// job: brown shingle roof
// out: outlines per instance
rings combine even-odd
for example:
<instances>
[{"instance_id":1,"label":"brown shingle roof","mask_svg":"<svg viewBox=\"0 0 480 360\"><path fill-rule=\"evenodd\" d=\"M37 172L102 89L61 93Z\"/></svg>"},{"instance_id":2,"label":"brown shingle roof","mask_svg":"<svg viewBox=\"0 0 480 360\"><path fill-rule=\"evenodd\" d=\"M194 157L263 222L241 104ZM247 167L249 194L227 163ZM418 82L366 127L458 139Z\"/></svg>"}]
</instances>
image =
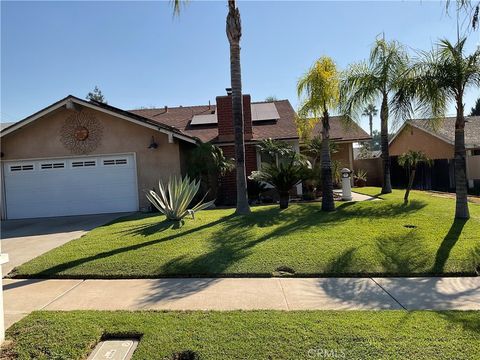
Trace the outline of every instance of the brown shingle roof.
<instances>
[{"instance_id":1,"label":"brown shingle roof","mask_svg":"<svg viewBox=\"0 0 480 360\"><path fill-rule=\"evenodd\" d=\"M218 129L216 124L206 125L190 125L190 121L194 115L204 115L209 114L215 111L215 105L202 105L200 106L192 106L168 108L167 112L164 108L154 109L144 109L130 110L130 112L140 115L154 121L174 127L186 134L196 137L205 142L208 141L217 142ZM295 112L288 100L282 100L274 102L278 112L280 119L276 121L253 122L253 140L259 140L268 138L279 139L298 139L298 135L295 123ZM364 140L370 139L368 134L355 124L348 128L344 128L339 117L331 117L331 128L332 139L351 141ZM314 132L318 132L315 128Z\"/></svg>"},{"instance_id":2,"label":"brown shingle roof","mask_svg":"<svg viewBox=\"0 0 480 360\"><path fill-rule=\"evenodd\" d=\"M409 120L407 123L424 130L438 137L451 144L454 144L455 136L455 127L456 117L447 117L438 123L436 127L433 126L433 122L429 119L417 119ZM468 148L480 148L480 116L474 116L472 117L467 117L465 125L465 146Z\"/></svg>"},{"instance_id":3,"label":"brown shingle roof","mask_svg":"<svg viewBox=\"0 0 480 360\"><path fill-rule=\"evenodd\" d=\"M333 116L329 118L330 126L330 139L340 141L361 141L370 140L371 138L359 125L354 122L344 123L342 116ZM317 136L321 134L322 124L320 120L315 126L313 130L313 136Z\"/></svg>"},{"instance_id":4,"label":"brown shingle roof","mask_svg":"<svg viewBox=\"0 0 480 360\"><path fill-rule=\"evenodd\" d=\"M131 110L129 111L160 123L170 125L191 136L197 137L204 142L208 141L217 142L218 131L217 124L203 125L190 125L190 121L194 115L205 115L214 112L216 107L215 105L203 105L199 106L192 106L168 108L166 112L164 108L156 109L145 109ZM267 138L284 139L298 138L295 123L295 113L288 100L283 100L274 102L280 117L278 121L253 122L253 140L258 140Z\"/></svg>"}]
</instances>

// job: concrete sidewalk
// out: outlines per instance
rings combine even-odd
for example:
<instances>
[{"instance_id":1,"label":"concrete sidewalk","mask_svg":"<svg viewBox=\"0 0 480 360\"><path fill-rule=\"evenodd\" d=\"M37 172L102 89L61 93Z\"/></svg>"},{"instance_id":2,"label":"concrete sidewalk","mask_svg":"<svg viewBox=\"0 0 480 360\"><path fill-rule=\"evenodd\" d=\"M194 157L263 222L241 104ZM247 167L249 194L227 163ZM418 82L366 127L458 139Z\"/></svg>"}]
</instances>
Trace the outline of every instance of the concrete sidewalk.
<instances>
[{"instance_id":1,"label":"concrete sidewalk","mask_svg":"<svg viewBox=\"0 0 480 360\"><path fill-rule=\"evenodd\" d=\"M286 310L368 310L398 309L415 310L425 309L442 310L452 309L465 310L480 310L480 277L459 277L455 278L203 278L116 280L4 280L4 296L7 327L34 310L141 310L154 309L177 310L244 310L263 309Z\"/></svg>"}]
</instances>

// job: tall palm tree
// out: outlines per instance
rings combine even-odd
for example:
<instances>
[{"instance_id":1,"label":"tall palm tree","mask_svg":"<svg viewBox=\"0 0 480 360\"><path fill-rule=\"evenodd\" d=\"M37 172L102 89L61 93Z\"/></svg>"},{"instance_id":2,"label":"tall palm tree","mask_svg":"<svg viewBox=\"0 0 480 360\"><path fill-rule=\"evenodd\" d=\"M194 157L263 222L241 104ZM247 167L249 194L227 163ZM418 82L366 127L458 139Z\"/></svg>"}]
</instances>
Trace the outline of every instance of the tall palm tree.
<instances>
[{"instance_id":1,"label":"tall palm tree","mask_svg":"<svg viewBox=\"0 0 480 360\"><path fill-rule=\"evenodd\" d=\"M330 111L337 108L339 103L339 74L333 60L329 57L324 56L318 59L308 71L299 80L297 86L297 91L298 95L303 101L299 111L300 117L305 118L312 117L316 119L321 119L322 125L322 149L321 160L322 182L322 210L327 211L333 211L335 207L333 195L333 187L332 170L330 154L330 125L329 123Z\"/></svg>"},{"instance_id":2,"label":"tall palm tree","mask_svg":"<svg viewBox=\"0 0 480 360\"><path fill-rule=\"evenodd\" d=\"M421 52L419 58L413 63L404 77L404 84L401 91L396 96L398 102L404 104L406 110L412 111L410 104L412 99L416 101L417 109L421 111L438 121L444 117L449 103L454 102L456 106L455 139L454 143L456 198L456 206L455 217L461 219L469 219L469 212L467 198L466 160L465 139L464 131L465 125L465 112L464 95L466 90L471 87L480 87L480 48L469 55L465 55L465 46L466 38L461 38L454 44L446 40L441 40L436 48L428 52Z\"/></svg>"},{"instance_id":3,"label":"tall palm tree","mask_svg":"<svg viewBox=\"0 0 480 360\"><path fill-rule=\"evenodd\" d=\"M241 215L250 213L250 209L248 201L247 184L245 162L244 120L243 109L243 104L240 55L240 41L242 33L240 13L236 5L236 0L228 0L228 14L226 20L226 32L230 47L230 67L232 100L232 113L234 128L235 161L236 177L236 190L237 194L236 209L236 213ZM181 4L188 1L174 0L173 2L174 12L177 15L180 11Z\"/></svg>"},{"instance_id":4,"label":"tall palm tree","mask_svg":"<svg viewBox=\"0 0 480 360\"><path fill-rule=\"evenodd\" d=\"M375 105L373 104L368 104L364 109L362 115L363 116L368 116L369 120L369 124L370 134L371 138L373 135L373 117L377 115L378 113L378 111Z\"/></svg>"},{"instance_id":5,"label":"tall palm tree","mask_svg":"<svg viewBox=\"0 0 480 360\"><path fill-rule=\"evenodd\" d=\"M381 146L384 174L382 189L382 193L390 193L392 190L390 176L390 160L388 146L388 138L389 114L395 115L397 106L394 100L394 95L398 89L402 74L404 73L408 63L408 56L402 45L395 41L388 42L383 39L377 39L371 51L368 62L363 62L351 65L347 71L343 75L341 83L341 100L342 112L346 115L355 118L360 110L369 104L379 99L381 100L380 118L381 120Z\"/></svg>"},{"instance_id":6,"label":"tall palm tree","mask_svg":"<svg viewBox=\"0 0 480 360\"><path fill-rule=\"evenodd\" d=\"M417 168L420 163L424 163L431 164L431 160L421 151L409 150L408 152L404 153L398 157L398 161L399 165L405 168L409 171L409 179L406 191L404 197L404 204L408 203L409 194L413 186L414 181Z\"/></svg>"}]
</instances>

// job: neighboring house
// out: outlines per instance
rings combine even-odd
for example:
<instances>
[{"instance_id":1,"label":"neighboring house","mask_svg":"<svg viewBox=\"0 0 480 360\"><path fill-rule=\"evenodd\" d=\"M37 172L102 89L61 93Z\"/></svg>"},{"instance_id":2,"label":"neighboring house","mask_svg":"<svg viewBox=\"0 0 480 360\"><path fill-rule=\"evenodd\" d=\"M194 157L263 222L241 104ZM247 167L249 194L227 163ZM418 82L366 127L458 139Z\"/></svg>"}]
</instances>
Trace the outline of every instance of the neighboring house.
<instances>
[{"instance_id":1,"label":"neighboring house","mask_svg":"<svg viewBox=\"0 0 480 360\"><path fill-rule=\"evenodd\" d=\"M419 178L418 187L428 189L447 191L454 190L455 185L454 176L454 159L455 121L455 117L447 117L434 126L432 121L428 119L416 119L407 121L399 130L391 140L389 144L389 151L394 160L400 155L410 150L423 151L430 159L434 160L433 166L423 166ZM480 117L467 117L465 127L465 144L467 152L467 176L469 188L479 191L480 187ZM404 170L396 168L396 172L404 172ZM397 180L403 181L402 176L398 176ZM392 183L394 178L392 173Z\"/></svg>"},{"instance_id":2,"label":"neighboring house","mask_svg":"<svg viewBox=\"0 0 480 360\"><path fill-rule=\"evenodd\" d=\"M158 179L166 180L173 175L180 176L186 174L186 156L200 142L210 141L221 147L227 157L234 157L234 137L230 95L216 97L216 105L134 110L127 111L97 102L91 102L69 96L16 123L2 129L1 134L2 217L10 219L145 210L150 206L144 194L146 190L158 187ZM258 169L261 160L256 145L258 141L267 138L280 139L291 143L299 150L299 140L294 122L295 113L288 100L269 102L251 103L249 95L244 95L245 145L247 174ZM369 136L355 125L354 135L348 135L349 129L340 130L340 121L332 119L332 138L339 142L341 149L336 155L347 167L352 165L352 143ZM235 203L235 175L231 173L223 181L221 200L225 203Z\"/></svg>"}]
</instances>

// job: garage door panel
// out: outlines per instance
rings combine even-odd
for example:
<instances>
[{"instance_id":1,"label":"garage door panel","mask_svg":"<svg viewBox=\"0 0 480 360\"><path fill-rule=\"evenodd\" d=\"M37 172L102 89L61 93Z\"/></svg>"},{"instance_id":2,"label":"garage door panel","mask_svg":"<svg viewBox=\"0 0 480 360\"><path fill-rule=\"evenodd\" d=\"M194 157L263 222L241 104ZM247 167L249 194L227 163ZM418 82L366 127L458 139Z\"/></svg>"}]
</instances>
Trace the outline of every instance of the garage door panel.
<instances>
[{"instance_id":1,"label":"garage door panel","mask_svg":"<svg viewBox=\"0 0 480 360\"><path fill-rule=\"evenodd\" d=\"M138 210L138 199L136 181L136 168L133 155L123 156L89 157L83 158L50 160L41 160L33 162L34 170L29 171L17 168L28 165L27 169L31 168L32 162L5 163L5 176L7 217L12 219L17 218L40 217L134 211ZM16 166L14 171L10 171L10 166ZM104 165L104 161L108 161L108 165ZM60 167L62 162L64 167ZM53 168L56 164L57 168Z\"/></svg>"}]
</instances>

